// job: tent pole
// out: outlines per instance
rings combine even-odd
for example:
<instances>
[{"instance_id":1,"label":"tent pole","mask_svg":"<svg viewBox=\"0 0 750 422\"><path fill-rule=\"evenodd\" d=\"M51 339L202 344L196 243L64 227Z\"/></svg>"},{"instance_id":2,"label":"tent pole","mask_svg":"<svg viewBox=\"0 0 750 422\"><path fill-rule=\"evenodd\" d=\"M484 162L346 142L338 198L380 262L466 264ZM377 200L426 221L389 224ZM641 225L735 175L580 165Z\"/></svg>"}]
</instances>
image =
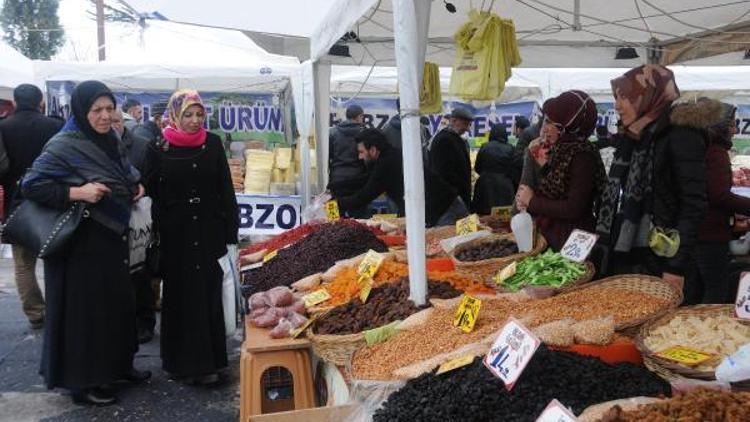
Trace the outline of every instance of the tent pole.
<instances>
[{"instance_id":1,"label":"tent pole","mask_svg":"<svg viewBox=\"0 0 750 422\"><path fill-rule=\"evenodd\" d=\"M315 93L315 123L316 147L318 192L324 192L328 183L329 129L330 111L330 86L331 66L329 62L320 61L315 63L314 69Z\"/></svg>"},{"instance_id":2,"label":"tent pole","mask_svg":"<svg viewBox=\"0 0 750 422\"><path fill-rule=\"evenodd\" d=\"M410 298L418 305L425 305L427 296L427 285L425 259L425 222L424 179L419 116L419 93L423 71L431 2L423 0L393 0L393 10L396 62L398 69L398 79L401 105L402 127L402 143L404 172L408 260L409 264Z\"/></svg>"}]
</instances>

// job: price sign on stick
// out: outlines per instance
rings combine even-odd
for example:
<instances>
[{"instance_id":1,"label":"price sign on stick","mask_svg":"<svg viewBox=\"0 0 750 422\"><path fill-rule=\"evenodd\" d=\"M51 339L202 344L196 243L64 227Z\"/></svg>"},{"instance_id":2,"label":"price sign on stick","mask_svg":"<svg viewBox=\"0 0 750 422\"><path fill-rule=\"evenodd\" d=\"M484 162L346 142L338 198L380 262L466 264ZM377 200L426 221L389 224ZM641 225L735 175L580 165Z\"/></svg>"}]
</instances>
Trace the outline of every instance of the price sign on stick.
<instances>
[{"instance_id":1,"label":"price sign on stick","mask_svg":"<svg viewBox=\"0 0 750 422\"><path fill-rule=\"evenodd\" d=\"M370 278L374 277L381 265L384 259L382 255L375 251L370 249L360 263L358 267L357 273L361 276L366 276Z\"/></svg>"},{"instance_id":2,"label":"price sign on stick","mask_svg":"<svg viewBox=\"0 0 750 422\"><path fill-rule=\"evenodd\" d=\"M311 307L328 300L331 298L331 294L324 289L320 289L302 297L303 300L306 307Z\"/></svg>"},{"instance_id":3,"label":"price sign on stick","mask_svg":"<svg viewBox=\"0 0 750 422\"><path fill-rule=\"evenodd\" d=\"M506 206L502 207L492 207L490 216L496 217L505 222L509 222L511 218L512 206Z\"/></svg>"},{"instance_id":4,"label":"price sign on stick","mask_svg":"<svg viewBox=\"0 0 750 422\"><path fill-rule=\"evenodd\" d=\"M361 288L360 292L359 297L362 303L366 303L367 300L371 292L374 283L373 282L372 278L366 275L361 275L358 281L360 284Z\"/></svg>"},{"instance_id":5,"label":"price sign on stick","mask_svg":"<svg viewBox=\"0 0 750 422\"><path fill-rule=\"evenodd\" d=\"M274 258L278 254L278 250L274 250L269 253L268 253L263 257L262 262L265 263L269 261Z\"/></svg>"},{"instance_id":6,"label":"price sign on stick","mask_svg":"<svg viewBox=\"0 0 750 422\"><path fill-rule=\"evenodd\" d=\"M517 320L511 316L482 362L493 374L504 382L507 390L511 390L521 375L526 366L533 356L542 341Z\"/></svg>"},{"instance_id":7,"label":"price sign on stick","mask_svg":"<svg viewBox=\"0 0 750 422\"><path fill-rule=\"evenodd\" d=\"M329 221L335 221L340 219L340 213L338 204L336 200L331 200L324 203L324 207L328 222Z\"/></svg>"},{"instance_id":8,"label":"price sign on stick","mask_svg":"<svg viewBox=\"0 0 750 422\"><path fill-rule=\"evenodd\" d=\"M436 375L451 371L470 364L474 361L475 356L473 354L469 354L458 358L453 359L441 365L437 370Z\"/></svg>"},{"instance_id":9,"label":"price sign on stick","mask_svg":"<svg viewBox=\"0 0 750 422\"><path fill-rule=\"evenodd\" d=\"M740 279L735 306L735 311L737 318L750 320L750 272L743 272Z\"/></svg>"},{"instance_id":10,"label":"price sign on stick","mask_svg":"<svg viewBox=\"0 0 750 422\"><path fill-rule=\"evenodd\" d=\"M560 252L562 256L575 262L582 262L586 260L595 244L598 238L598 235L581 230L575 229L571 234L564 245Z\"/></svg>"},{"instance_id":11,"label":"price sign on stick","mask_svg":"<svg viewBox=\"0 0 750 422\"><path fill-rule=\"evenodd\" d=\"M536 422L573 422L577 421L576 417L563 405L556 399L553 399L548 405L542 413L536 420Z\"/></svg>"},{"instance_id":12,"label":"price sign on stick","mask_svg":"<svg viewBox=\"0 0 750 422\"><path fill-rule=\"evenodd\" d=\"M481 300L465 294L458 308L454 318L453 325L461 328L464 332L468 333L472 331L476 322L481 305Z\"/></svg>"},{"instance_id":13,"label":"price sign on stick","mask_svg":"<svg viewBox=\"0 0 750 422\"><path fill-rule=\"evenodd\" d=\"M464 235L475 232L478 230L479 219L476 213L470 215L457 221L456 224L456 235Z\"/></svg>"}]
</instances>

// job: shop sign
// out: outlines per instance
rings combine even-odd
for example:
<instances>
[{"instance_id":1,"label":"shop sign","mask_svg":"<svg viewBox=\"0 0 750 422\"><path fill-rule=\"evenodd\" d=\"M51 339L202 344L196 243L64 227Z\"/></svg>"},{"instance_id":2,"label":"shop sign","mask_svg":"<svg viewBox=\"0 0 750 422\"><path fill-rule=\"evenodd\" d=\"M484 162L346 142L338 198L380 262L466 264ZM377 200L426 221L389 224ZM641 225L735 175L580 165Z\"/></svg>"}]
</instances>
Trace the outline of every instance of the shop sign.
<instances>
[{"instance_id":1,"label":"shop sign","mask_svg":"<svg viewBox=\"0 0 750 422\"><path fill-rule=\"evenodd\" d=\"M553 399L548 405L542 413L536 420L536 422L576 422L577 420L573 413L569 410L556 399Z\"/></svg>"},{"instance_id":2,"label":"shop sign","mask_svg":"<svg viewBox=\"0 0 750 422\"><path fill-rule=\"evenodd\" d=\"M534 355L541 342L535 335L516 319L511 316L482 362L497 377L503 381L507 390L511 390Z\"/></svg>"},{"instance_id":3,"label":"shop sign","mask_svg":"<svg viewBox=\"0 0 750 422\"><path fill-rule=\"evenodd\" d=\"M572 261L580 263L586 260L598 239L598 235L581 230L575 228L564 245L560 252L562 256Z\"/></svg>"},{"instance_id":4,"label":"shop sign","mask_svg":"<svg viewBox=\"0 0 750 422\"><path fill-rule=\"evenodd\" d=\"M239 232L240 236L255 235L276 235L300 225L301 205L301 198L297 196L258 195L236 194L240 218Z\"/></svg>"}]
</instances>

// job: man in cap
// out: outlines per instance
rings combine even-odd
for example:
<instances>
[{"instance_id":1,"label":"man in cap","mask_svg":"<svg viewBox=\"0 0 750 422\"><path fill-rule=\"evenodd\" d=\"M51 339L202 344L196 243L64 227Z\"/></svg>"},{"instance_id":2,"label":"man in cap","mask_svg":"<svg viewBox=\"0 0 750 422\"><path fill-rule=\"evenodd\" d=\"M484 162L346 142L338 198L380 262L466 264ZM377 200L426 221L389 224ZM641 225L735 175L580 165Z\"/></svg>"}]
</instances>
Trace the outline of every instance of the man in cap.
<instances>
[{"instance_id":1,"label":"man in cap","mask_svg":"<svg viewBox=\"0 0 750 422\"><path fill-rule=\"evenodd\" d=\"M352 195L360 190L367 183L368 174L366 164L359 159L359 152L355 137L363 128L364 110L358 105L354 104L347 107L346 112L346 119L330 131L329 138L329 181L328 188L335 197L344 197ZM355 218L368 218L371 214L366 204L361 207L346 210L347 216Z\"/></svg>"},{"instance_id":2,"label":"man in cap","mask_svg":"<svg viewBox=\"0 0 750 422\"><path fill-rule=\"evenodd\" d=\"M23 84L14 89L15 112L0 123L0 136L7 152L9 163L9 170L2 178L2 185L4 189L4 209L6 217L13 211L13 202L19 179L41 153L44 146L61 128L64 121L47 117L41 114L44 106L42 91L34 85ZM12 245L12 250L15 268L15 278L23 309L33 329L43 328L45 303L37 281L35 272L37 260L33 254L18 245Z\"/></svg>"},{"instance_id":3,"label":"man in cap","mask_svg":"<svg viewBox=\"0 0 750 422\"><path fill-rule=\"evenodd\" d=\"M469 129L474 119L473 115L468 109L457 107L451 112L449 125L436 134L431 143L429 161L432 177L443 180L441 184L447 191L440 195L432 195L432 199L436 201L440 198L440 203L427 201L426 207L444 207L446 197L453 198L447 209L435 210L440 216L436 223L437 226L454 224L456 220L468 214L468 206L471 202L471 165L469 151L466 141L462 137Z\"/></svg>"}]
</instances>

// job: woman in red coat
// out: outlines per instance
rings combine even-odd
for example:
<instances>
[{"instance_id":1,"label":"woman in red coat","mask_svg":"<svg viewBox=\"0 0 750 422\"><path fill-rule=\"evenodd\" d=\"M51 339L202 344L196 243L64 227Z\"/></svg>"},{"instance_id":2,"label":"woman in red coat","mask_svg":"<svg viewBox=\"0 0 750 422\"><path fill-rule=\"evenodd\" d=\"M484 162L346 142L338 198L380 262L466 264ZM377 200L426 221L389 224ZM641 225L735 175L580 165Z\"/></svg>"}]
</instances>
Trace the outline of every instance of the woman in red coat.
<instances>
[{"instance_id":1,"label":"woman in red coat","mask_svg":"<svg viewBox=\"0 0 750 422\"><path fill-rule=\"evenodd\" d=\"M539 168L539 176L536 186L520 185L516 201L518 209L526 209L535 219L538 226L552 248L559 251L573 230L578 229L594 231L596 223L595 205L606 183L606 173L597 147L588 140L596 125L597 111L595 102L583 91L568 91L544 103L543 111L545 118L542 129L542 137L531 144L529 150Z\"/></svg>"},{"instance_id":2,"label":"woman in red coat","mask_svg":"<svg viewBox=\"0 0 750 422\"><path fill-rule=\"evenodd\" d=\"M695 261L699 270L686 278L685 293L685 304L707 303L726 303L729 295L729 258L728 243L732 238L731 219L735 213L750 215L750 199L731 193L732 177L730 160L728 152L732 146L732 138L736 131L734 106L702 97L697 102L682 104L674 108L671 115L671 120L674 125L690 126L707 131L708 143L706 153L707 189L709 207L698 233L698 241L695 252Z\"/></svg>"}]
</instances>

